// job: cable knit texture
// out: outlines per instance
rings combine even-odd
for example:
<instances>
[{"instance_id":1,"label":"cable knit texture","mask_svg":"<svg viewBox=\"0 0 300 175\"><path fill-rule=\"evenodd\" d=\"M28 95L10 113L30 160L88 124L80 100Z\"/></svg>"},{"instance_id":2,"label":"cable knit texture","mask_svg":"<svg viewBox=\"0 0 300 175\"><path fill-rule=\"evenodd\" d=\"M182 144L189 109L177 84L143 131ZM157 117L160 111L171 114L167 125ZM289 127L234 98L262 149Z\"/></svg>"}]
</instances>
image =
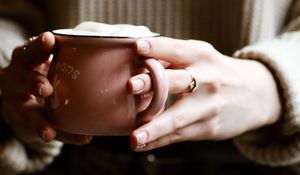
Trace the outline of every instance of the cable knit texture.
<instances>
[{"instance_id":1,"label":"cable knit texture","mask_svg":"<svg viewBox=\"0 0 300 175\"><path fill-rule=\"evenodd\" d=\"M236 144L240 150L242 152L250 158L264 164L275 165L286 165L299 162L300 160L300 139L299 135L300 127L300 96L296 94L300 88L299 76L300 56L300 32L289 32L291 33L286 33L280 37L269 41L261 42L252 46L249 46L235 53L236 57L259 60L267 65L274 73L274 75L277 79L280 86L284 103L283 119L281 120L282 124L279 129L281 130L283 136L294 138L286 142L280 139L279 139L266 145L261 146L260 142L250 141L249 143L248 135L241 136L241 138L236 139ZM269 139L273 135L267 135L262 139ZM253 137L253 132L250 136Z\"/></svg>"},{"instance_id":2,"label":"cable knit texture","mask_svg":"<svg viewBox=\"0 0 300 175\"><path fill-rule=\"evenodd\" d=\"M0 18L0 36L1 40L0 45L0 67L1 69L7 66L9 63L11 55L11 51L18 45L22 44L24 42L24 38L25 32L16 24L11 21L10 21L3 19Z\"/></svg>"},{"instance_id":3,"label":"cable knit texture","mask_svg":"<svg viewBox=\"0 0 300 175\"><path fill-rule=\"evenodd\" d=\"M59 28L72 27L81 22L89 20L110 23L128 23L148 26L151 30L166 36L185 39L193 38L207 41L211 43L220 51L225 54L230 55L235 51L245 46L250 45L236 52L234 56L246 59L255 59L261 61L274 73L282 98L283 107L282 118L277 124L247 133L235 139L235 143L242 154L257 162L275 166L292 164L300 161L300 141L299 137L300 119L300 86L299 81L300 69L298 69L300 60L300 35L299 31L300 2L289 0L228 0L224 1L214 0L88 0L59 0L43 1L33 0L44 13L50 28ZM1 144L0 157L1 167L6 161L11 168L7 173L1 169L1 173L12 174L24 171L24 167L15 167L13 156L9 159L2 159L6 154L4 150L21 155L29 154L21 143L11 137L9 148L6 143ZM0 51L0 63L7 63L9 57L2 56L12 52L12 47L3 47ZM0 4L12 2L17 3L17 0L3 0ZM5 17L17 18L6 10ZM11 32L0 25L1 33ZM275 38L284 29L285 33ZM23 9L27 15L29 9ZM38 13L34 13L31 18L39 20L33 17ZM22 159L27 156L20 156ZM1 47L6 45L2 43Z\"/></svg>"},{"instance_id":4,"label":"cable knit texture","mask_svg":"<svg viewBox=\"0 0 300 175\"><path fill-rule=\"evenodd\" d=\"M42 170L53 161L55 157L59 154L62 146L62 142L54 141L48 144L42 141L32 144L26 144L20 140L20 136L14 135L12 131L5 125L1 119L1 111L0 114L0 175L14 175L22 173L30 173ZM0 41L0 69L5 68L10 62L12 51L15 47L24 43L26 37L29 35L19 22L22 18L38 19L41 17L35 17L38 13L31 10L36 9L22 1L13 0L9 1L4 0L0 2ZM34 20L37 21L36 27L42 23L38 20ZM1 88L0 90L0 96L1 94Z\"/></svg>"},{"instance_id":5,"label":"cable knit texture","mask_svg":"<svg viewBox=\"0 0 300 175\"><path fill-rule=\"evenodd\" d=\"M49 143L46 143L41 140L33 144L26 144L16 137L4 123L0 123L0 165L1 175L13 175L18 174L21 172L30 173L42 170L53 161L55 157L59 154L63 143L57 141L53 141Z\"/></svg>"}]
</instances>

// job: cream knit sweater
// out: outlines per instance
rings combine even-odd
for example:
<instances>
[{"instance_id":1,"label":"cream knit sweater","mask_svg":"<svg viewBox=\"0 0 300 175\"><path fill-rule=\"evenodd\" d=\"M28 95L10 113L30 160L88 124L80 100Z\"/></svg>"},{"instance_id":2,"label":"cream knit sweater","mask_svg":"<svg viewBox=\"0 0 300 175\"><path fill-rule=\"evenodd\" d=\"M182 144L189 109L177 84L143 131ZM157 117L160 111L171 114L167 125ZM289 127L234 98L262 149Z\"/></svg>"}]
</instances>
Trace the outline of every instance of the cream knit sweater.
<instances>
[{"instance_id":1,"label":"cream knit sweater","mask_svg":"<svg viewBox=\"0 0 300 175\"><path fill-rule=\"evenodd\" d=\"M31 18L23 18L33 13L24 7L25 2L16 0L4 0L0 4L0 12L4 17L0 22L0 33L1 37L0 48L0 63L3 68L8 64L13 47L24 39L24 33L16 23L9 22L8 19L14 19L18 22L31 21L36 21L37 30L41 24L46 23L49 29L53 28L72 27L81 22L89 20L110 23L126 23L147 25L152 30L167 36L185 39L193 38L207 41L211 43L221 52L230 55L234 53L234 57L245 59L255 59L264 63L272 72L278 83L283 107L282 119L275 125L266 127L247 133L234 139L235 144L242 154L254 161L263 164L274 166L290 165L300 163L300 64L300 1L282 0L177 0L56 0L41 2L37 1L38 7L45 13L44 20L35 13ZM15 172L3 174L13 174L19 172L34 171L42 167L35 168L28 168L27 160L23 161L22 168L15 162L6 163L7 156L13 159L13 155L4 155L6 147L3 143L0 147L0 172ZM19 145L11 148L18 149L23 145L15 138L12 144ZM44 161L45 166L52 161ZM17 151L26 151L24 148ZM54 157L57 153L48 156Z\"/></svg>"}]
</instances>

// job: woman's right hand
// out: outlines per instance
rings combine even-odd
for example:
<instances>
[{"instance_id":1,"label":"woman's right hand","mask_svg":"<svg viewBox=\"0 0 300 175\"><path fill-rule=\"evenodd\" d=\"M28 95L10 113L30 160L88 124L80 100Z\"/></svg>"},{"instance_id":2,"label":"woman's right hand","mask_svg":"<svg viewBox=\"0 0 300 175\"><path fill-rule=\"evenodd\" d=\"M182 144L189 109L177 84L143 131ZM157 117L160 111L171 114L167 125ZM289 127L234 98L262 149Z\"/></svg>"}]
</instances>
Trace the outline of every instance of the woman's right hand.
<instances>
[{"instance_id":1,"label":"woman's right hand","mask_svg":"<svg viewBox=\"0 0 300 175\"><path fill-rule=\"evenodd\" d=\"M85 144L91 142L92 136L75 135L61 132L56 130L54 126L47 120L44 108L44 99L53 93L53 88L47 79L47 75L50 65L50 56L52 53L55 42L55 38L51 32L46 32L37 37L33 38L28 41L22 46L16 47L13 52L11 62L9 66L1 71L0 78L2 97L2 117L15 134L24 142L30 144L38 143L42 140L49 142L55 139L59 140L65 143L76 144Z\"/></svg>"},{"instance_id":2,"label":"woman's right hand","mask_svg":"<svg viewBox=\"0 0 300 175\"><path fill-rule=\"evenodd\" d=\"M176 94L176 98L170 106L157 117L150 121L142 118L140 123L144 124L132 132L131 139L132 148L136 151L145 151L172 144L177 142L209 140L223 140L233 138L242 134L259 128L265 126L273 124L280 119L281 107L279 95L273 75L263 64L257 61L239 59L227 56L219 52L209 43L203 41L191 40L184 40L162 37L156 37L152 38L145 38L136 42L137 53L145 57L155 58L170 64L166 69L169 86L169 93ZM151 77L146 73L133 76L128 82L129 91L133 94L143 97L151 91Z\"/></svg>"}]
</instances>

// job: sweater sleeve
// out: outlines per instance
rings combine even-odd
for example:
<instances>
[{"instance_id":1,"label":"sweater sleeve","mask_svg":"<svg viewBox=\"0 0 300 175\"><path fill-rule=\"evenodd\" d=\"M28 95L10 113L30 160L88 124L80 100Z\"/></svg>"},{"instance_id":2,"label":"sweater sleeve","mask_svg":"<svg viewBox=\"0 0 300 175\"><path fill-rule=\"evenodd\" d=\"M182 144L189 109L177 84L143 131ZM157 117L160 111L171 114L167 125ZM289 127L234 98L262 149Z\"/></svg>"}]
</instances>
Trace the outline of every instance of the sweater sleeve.
<instances>
[{"instance_id":1,"label":"sweater sleeve","mask_svg":"<svg viewBox=\"0 0 300 175\"><path fill-rule=\"evenodd\" d=\"M5 67L9 64L11 56L12 50L18 45L19 45L24 42L25 34L25 33L18 25L13 22L3 19L0 18L0 64L0 69L6 68Z\"/></svg>"},{"instance_id":2,"label":"sweater sleeve","mask_svg":"<svg viewBox=\"0 0 300 175\"><path fill-rule=\"evenodd\" d=\"M42 170L48 165L53 162L54 158L59 154L62 146L62 142L54 141L47 143L41 141L37 143L29 145L30 144L25 144L16 136L13 133L4 123L0 123L0 167L1 175L16 175L22 173L31 173Z\"/></svg>"},{"instance_id":3,"label":"sweater sleeve","mask_svg":"<svg viewBox=\"0 0 300 175\"><path fill-rule=\"evenodd\" d=\"M277 82L282 104L282 115L280 120L276 124L264 127L257 130L246 133L234 139L234 142L240 152L250 159L256 162L272 166L282 166L295 164L300 162L300 30L300 17L294 19L286 29L287 29L283 34L276 38L268 41L265 41L248 46L236 52L233 56L240 58L257 60L266 65L273 74Z\"/></svg>"},{"instance_id":4,"label":"sweater sleeve","mask_svg":"<svg viewBox=\"0 0 300 175\"><path fill-rule=\"evenodd\" d=\"M13 175L23 173L30 173L38 171L43 169L53 161L55 157L59 154L62 146L62 142L54 141L50 143L46 143L42 141L32 144L26 144L5 124L0 115L0 169L1 175ZM11 54L14 48L18 45L22 44L26 35L24 30L18 25L12 21L0 18L0 69L5 68L9 63L11 58ZM0 96L1 94L1 88L0 90Z\"/></svg>"}]
</instances>

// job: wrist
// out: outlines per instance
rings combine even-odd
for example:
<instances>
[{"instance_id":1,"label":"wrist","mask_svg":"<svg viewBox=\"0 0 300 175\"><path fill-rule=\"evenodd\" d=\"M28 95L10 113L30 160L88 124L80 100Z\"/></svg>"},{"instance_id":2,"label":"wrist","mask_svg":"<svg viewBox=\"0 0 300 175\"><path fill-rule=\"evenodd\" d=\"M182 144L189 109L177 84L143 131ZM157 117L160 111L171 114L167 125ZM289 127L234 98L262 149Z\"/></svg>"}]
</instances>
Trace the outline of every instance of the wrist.
<instances>
[{"instance_id":1,"label":"wrist","mask_svg":"<svg viewBox=\"0 0 300 175\"><path fill-rule=\"evenodd\" d=\"M241 78L246 85L251 91L256 93L258 98L262 101L264 101L264 105L257 109L262 111L262 121L266 124L270 124L274 123L279 120L280 115L282 110L280 98L276 80L272 73L264 64L260 62L255 60L237 59L231 59L234 60L236 65L235 67L240 74Z\"/></svg>"}]
</instances>

